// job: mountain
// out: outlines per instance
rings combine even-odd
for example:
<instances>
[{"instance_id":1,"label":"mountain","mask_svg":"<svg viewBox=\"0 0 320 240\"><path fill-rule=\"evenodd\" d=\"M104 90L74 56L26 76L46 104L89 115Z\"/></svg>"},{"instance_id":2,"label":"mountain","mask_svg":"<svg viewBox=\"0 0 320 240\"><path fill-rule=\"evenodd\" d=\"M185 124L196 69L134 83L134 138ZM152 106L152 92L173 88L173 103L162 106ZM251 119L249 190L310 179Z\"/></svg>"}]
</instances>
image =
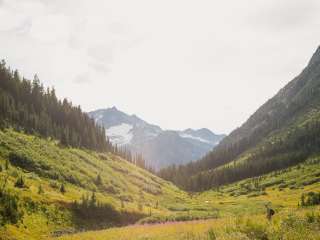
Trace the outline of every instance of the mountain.
<instances>
[{"instance_id":1,"label":"mountain","mask_svg":"<svg viewBox=\"0 0 320 240\"><path fill-rule=\"evenodd\" d=\"M319 234L318 217L315 213L319 208L320 171L320 82L320 54L315 54L306 70L268 106L253 116L245 131L237 130L201 161L189 164L185 167L171 167L162 171L175 174L170 176L173 181L184 181L197 191L214 186L218 187L199 194L187 192L120 157L105 137L105 130L78 108L67 102L56 99L53 89L45 92L37 78L32 84L24 78L20 79L17 73L0 63L0 240L19 239L37 240L48 239L131 239L195 239L216 239L216 237L227 239L266 239L316 239ZM109 128L116 134L117 120L123 120L118 127L127 137L117 140L121 143L131 142L138 136L133 129L146 139L156 139L166 145L160 150L166 152L176 141L185 140L174 150L186 152L188 144L214 143L214 135L208 129L177 131L164 131L134 116L117 114L111 117ZM276 214L276 221L265 220L265 205L271 202ZM213 158L227 162L210 170L203 170ZM219 188L217 184L224 184L232 181L236 182ZM250 176L258 176L238 182L236 180ZM267 134L260 129L260 124L268 130ZM241 151L232 161L227 160ZM229 148L222 148L229 143ZM275 170L265 175L260 174ZM244 221L237 221L244 216ZM120 112L114 108L112 112Z\"/></svg>"},{"instance_id":2,"label":"mountain","mask_svg":"<svg viewBox=\"0 0 320 240\"><path fill-rule=\"evenodd\" d=\"M211 150L223 139L224 135L217 135L213 133L208 129L203 128L198 130L188 129L181 131L162 130L159 126L153 125L146 122L135 115L129 115L117 109L115 106L111 108L98 110L88 113L95 121L98 124L105 127L107 136L111 142L120 146L125 146L129 148L135 153L141 153L148 163L150 165L156 169L159 169L174 164L184 164L201 157Z\"/></svg>"},{"instance_id":3,"label":"mountain","mask_svg":"<svg viewBox=\"0 0 320 240\"><path fill-rule=\"evenodd\" d=\"M229 136L225 137L217 147L200 160L180 168L178 170L173 167L163 170L160 175L165 178L173 181L177 184L186 188L196 190L202 190L243 179L249 177L258 176L273 170L282 169L302 162L312 154L320 153L318 136L320 132L320 46L312 57L305 69L302 72L262 106L239 128L233 131Z\"/></svg>"}]
</instances>

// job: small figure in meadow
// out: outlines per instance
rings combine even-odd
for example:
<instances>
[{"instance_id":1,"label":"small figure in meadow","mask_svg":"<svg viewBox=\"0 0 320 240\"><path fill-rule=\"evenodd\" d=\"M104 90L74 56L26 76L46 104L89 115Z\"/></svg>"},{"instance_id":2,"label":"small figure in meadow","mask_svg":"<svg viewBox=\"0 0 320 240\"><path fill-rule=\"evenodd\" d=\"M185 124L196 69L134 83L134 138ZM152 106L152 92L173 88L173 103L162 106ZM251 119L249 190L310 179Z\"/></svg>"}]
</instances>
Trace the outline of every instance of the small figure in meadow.
<instances>
[{"instance_id":1,"label":"small figure in meadow","mask_svg":"<svg viewBox=\"0 0 320 240\"><path fill-rule=\"evenodd\" d=\"M275 211L269 206L272 204L269 203L267 204L265 204L265 205L267 212L267 218L270 222L272 218L272 217L275 213Z\"/></svg>"}]
</instances>

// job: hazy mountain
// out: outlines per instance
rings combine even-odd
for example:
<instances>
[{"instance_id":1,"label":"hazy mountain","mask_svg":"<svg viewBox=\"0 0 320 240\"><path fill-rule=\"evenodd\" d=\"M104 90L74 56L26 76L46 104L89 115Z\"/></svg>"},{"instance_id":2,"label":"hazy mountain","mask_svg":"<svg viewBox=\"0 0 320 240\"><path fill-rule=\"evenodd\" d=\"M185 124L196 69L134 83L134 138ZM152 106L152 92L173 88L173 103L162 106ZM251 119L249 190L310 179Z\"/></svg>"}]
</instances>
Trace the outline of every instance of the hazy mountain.
<instances>
[{"instance_id":1,"label":"hazy mountain","mask_svg":"<svg viewBox=\"0 0 320 240\"><path fill-rule=\"evenodd\" d=\"M239 128L234 130L229 136L225 137L217 147L200 160L186 166L182 167L178 170L174 168L165 169L162 173L162 177L171 180L180 185L190 189L199 190L207 189L211 187L236 181L244 178L256 176L278 169L283 169L302 162L313 154L320 154L320 143L319 139L320 131L320 46L312 57L305 69L274 96L263 105Z\"/></svg>"},{"instance_id":2,"label":"hazy mountain","mask_svg":"<svg viewBox=\"0 0 320 240\"><path fill-rule=\"evenodd\" d=\"M120 146L128 146L133 152L142 153L147 162L157 169L173 164L183 164L199 158L203 156L209 151L213 149L222 139L225 135L216 135L209 130L204 128L199 130L187 129L183 131L175 131L163 130L158 126L150 124L135 115L129 115L119 110L115 107L97 110L89 113L89 116L93 118L96 122L106 128L106 135L110 138L111 142Z\"/></svg>"}]
</instances>

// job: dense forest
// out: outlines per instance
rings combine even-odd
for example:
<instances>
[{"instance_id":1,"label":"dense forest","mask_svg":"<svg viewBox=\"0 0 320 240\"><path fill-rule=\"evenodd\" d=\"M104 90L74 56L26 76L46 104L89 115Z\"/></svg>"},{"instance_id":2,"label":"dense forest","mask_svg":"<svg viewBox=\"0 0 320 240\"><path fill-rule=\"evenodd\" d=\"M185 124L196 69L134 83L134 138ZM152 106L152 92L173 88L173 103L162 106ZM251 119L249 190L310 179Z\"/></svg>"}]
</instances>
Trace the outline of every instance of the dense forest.
<instances>
[{"instance_id":1,"label":"dense forest","mask_svg":"<svg viewBox=\"0 0 320 240\"><path fill-rule=\"evenodd\" d=\"M90 149L102 151L110 149L111 145L106 139L104 127L97 126L81 109L80 106L74 106L66 98L62 101L57 99L54 88L49 88L45 89L36 74L32 82L20 76L17 70L12 71L3 60L0 64L0 126L3 128L12 127L20 131L25 131L26 133L37 134L43 137L58 139L62 145L76 147L84 147Z\"/></svg>"},{"instance_id":2,"label":"dense forest","mask_svg":"<svg viewBox=\"0 0 320 240\"><path fill-rule=\"evenodd\" d=\"M20 76L17 70L13 71L7 66L3 59L0 64L0 128L12 127L16 130L32 134L36 134L45 138L50 138L59 140L61 145L81 148L81 147L99 151L109 151L142 168L152 171L152 169L147 167L146 163L141 154L133 154L125 147L119 147L110 143L106 137L104 127L97 124L85 113L81 110L80 106L74 106L66 99L58 100L54 88L49 88L45 89L36 74L32 81L26 79Z\"/></svg>"},{"instance_id":3,"label":"dense forest","mask_svg":"<svg viewBox=\"0 0 320 240\"><path fill-rule=\"evenodd\" d=\"M286 86L274 97L268 101L260 108L239 128L234 131L227 137L212 151L198 161L182 166L171 166L159 172L160 176L177 184L185 189L197 191L203 190L229 183L245 178L260 175L271 171L288 167L304 160L312 154L320 152L318 137L320 133L320 119L319 115L320 99L320 48L318 48L308 65L300 75L294 79ZM301 125L305 120L306 124Z\"/></svg>"}]
</instances>

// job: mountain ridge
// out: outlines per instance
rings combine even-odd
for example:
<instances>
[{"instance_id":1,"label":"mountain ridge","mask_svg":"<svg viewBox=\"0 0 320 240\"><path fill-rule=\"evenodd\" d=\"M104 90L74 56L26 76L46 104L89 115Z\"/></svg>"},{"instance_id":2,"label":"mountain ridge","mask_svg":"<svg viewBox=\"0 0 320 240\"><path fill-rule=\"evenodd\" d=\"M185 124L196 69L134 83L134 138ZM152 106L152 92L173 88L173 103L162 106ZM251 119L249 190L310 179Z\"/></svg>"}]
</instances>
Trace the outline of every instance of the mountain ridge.
<instances>
[{"instance_id":1,"label":"mountain ridge","mask_svg":"<svg viewBox=\"0 0 320 240\"><path fill-rule=\"evenodd\" d=\"M315 135L319 131L318 124L318 119L320 119L320 47L316 51L312 56L308 64L299 75L291 81L250 116L247 121L238 128L231 132L229 136L225 137L218 146L201 159L192 163L179 168L179 170L172 168L165 169L161 174L163 178L168 179L185 188L196 190L204 190L216 186L236 181L248 177L258 176L273 170L282 169L289 166L297 164L307 158L310 154L319 152Z\"/></svg>"},{"instance_id":2,"label":"mountain ridge","mask_svg":"<svg viewBox=\"0 0 320 240\"><path fill-rule=\"evenodd\" d=\"M190 128L183 130L164 130L159 126L148 123L134 114L130 115L119 110L114 106L106 109L100 109L88 113L90 117L94 119L96 123L105 127L106 129L106 135L112 143L116 144L121 147L127 147L134 153L142 153L148 164L157 169L173 164L177 164L177 165L189 162L203 156L220 142L220 140L226 135L220 134L222 135L215 134L206 128L197 129L195 130ZM166 143L170 141L170 145Z\"/></svg>"}]
</instances>

